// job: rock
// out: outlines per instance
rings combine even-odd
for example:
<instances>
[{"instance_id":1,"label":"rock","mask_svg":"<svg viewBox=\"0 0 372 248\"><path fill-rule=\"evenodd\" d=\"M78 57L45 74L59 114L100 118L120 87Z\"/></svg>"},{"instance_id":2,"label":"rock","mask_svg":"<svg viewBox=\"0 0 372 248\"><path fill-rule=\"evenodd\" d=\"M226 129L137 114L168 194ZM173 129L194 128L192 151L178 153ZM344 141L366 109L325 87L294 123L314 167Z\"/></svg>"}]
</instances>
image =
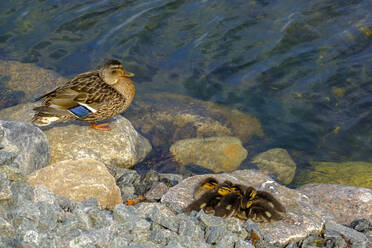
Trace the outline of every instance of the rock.
<instances>
[{"instance_id":1,"label":"rock","mask_svg":"<svg viewBox=\"0 0 372 248\"><path fill-rule=\"evenodd\" d=\"M211 138L200 139L196 138L192 139L179 140L169 148L176 161L183 165L186 165L190 163L201 165L216 172L229 172L237 169L241 163L247 156L247 152L242 145L239 139L234 137L209 137Z\"/></svg>"},{"instance_id":2,"label":"rock","mask_svg":"<svg viewBox=\"0 0 372 248\"><path fill-rule=\"evenodd\" d=\"M32 119L34 115L34 113L33 108L39 106L39 103L33 102L31 103L24 103L20 104L0 110L0 120L16 121L25 123L30 124L32 124Z\"/></svg>"},{"instance_id":3,"label":"rock","mask_svg":"<svg viewBox=\"0 0 372 248\"><path fill-rule=\"evenodd\" d=\"M81 159L76 161L71 160L59 162L32 173L28 177L27 182L34 186L35 185L44 185L57 195L66 197L78 201L82 201L91 197L97 198L101 207L106 207L109 209L113 209L117 204L122 203L122 201L119 188L116 186L114 178L109 173L104 165L100 162L90 159Z\"/></svg>"},{"instance_id":4,"label":"rock","mask_svg":"<svg viewBox=\"0 0 372 248\"><path fill-rule=\"evenodd\" d=\"M166 205L156 202L143 202L136 205L135 204L136 210L136 215L140 217L146 219L151 217L153 213L153 209L156 208L162 213L168 216L174 216L174 214Z\"/></svg>"},{"instance_id":5,"label":"rock","mask_svg":"<svg viewBox=\"0 0 372 248\"><path fill-rule=\"evenodd\" d=\"M174 232L177 232L178 230L178 224L173 214L171 215L168 214L164 212L162 212L155 206L153 209L150 217L153 222L160 225L165 228L170 230Z\"/></svg>"},{"instance_id":6,"label":"rock","mask_svg":"<svg viewBox=\"0 0 372 248\"><path fill-rule=\"evenodd\" d=\"M283 220L267 224L263 223L258 225L263 238L270 235L272 239L268 242L272 244L279 242L282 246L291 240L298 240L305 237L311 233L317 232L321 231L324 220L313 208L310 201L306 196L295 190L283 186L276 183L270 178L260 172L252 170L239 170L231 173L227 173L214 175L209 174L190 177L184 180L177 185L173 187L162 197L161 202L165 204L175 211L181 212L187 205L191 203L193 190L200 181L207 177L212 176L220 181L229 180L234 183L238 183L246 185L250 185L260 190L264 190L273 194L286 208L287 212L286 216Z\"/></svg>"},{"instance_id":7,"label":"rock","mask_svg":"<svg viewBox=\"0 0 372 248\"><path fill-rule=\"evenodd\" d=\"M252 244L249 242L241 240L240 240L236 242L234 248L254 248L253 244Z\"/></svg>"},{"instance_id":8,"label":"rock","mask_svg":"<svg viewBox=\"0 0 372 248\"><path fill-rule=\"evenodd\" d=\"M125 115L141 133L150 138L152 144L156 147L164 145L169 146L178 140L192 138L200 138L218 136L237 136L243 143L247 143L253 136L263 137L263 132L259 120L238 110L229 108L212 102L202 101L186 96L165 93L155 94L151 93L137 98L125 114Z\"/></svg>"},{"instance_id":9,"label":"rock","mask_svg":"<svg viewBox=\"0 0 372 248\"><path fill-rule=\"evenodd\" d=\"M6 121L0 120L0 129L5 133L0 143L4 148L0 150L0 155L7 152L14 153L15 157L9 161L11 166L19 169L21 174L25 176L36 170L43 168L49 164L49 143L47 137L40 129L28 124L25 124L20 122Z\"/></svg>"},{"instance_id":10,"label":"rock","mask_svg":"<svg viewBox=\"0 0 372 248\"><path fill-rule=\"evenodd\" d=\"M303 185L304 184L314 183L339 184L344 184L359 187L372 188L372 169L371 171L372 164L371 162L354 161L350 162L343 162L339 163L335 162L310 162L312 168L307 169L299 171L300 173L297 175L295 180Z\"/></svg>"},{"instance_id":11,"label":"rock","mask_svg":"<svg viewBox=\"0 0 372 248\"><path fill-rule=\"evenodd\" d=\"M137 217L135 208L132 206L128 206L123 204L119 204L117 205L116 205L113 211L114 219L115 221L120 222L127 222L135 220Z\"/></svg>"},{"instance_id":12,"label":"rock","mask_svg":"<svg viewBox=\"0 0 372 248\"><path fill-rule=\"evenodd\" d=\"M57 162L70 159L91 158L100 161L104 163L121 167L129 168L140 161L142 161L151 150L151 146L149 142L135 130L129 121L123 117L119 116L112 119L110 123L111 131L107 132L95 130L82 125L71 124L55 126L45 131L49 139L51 152L51 163Z\"/></svg>"},{"instance_id":13,"label":"rock","mask_svg":"<svg viewBox=\"0 0 372 248\"><path fill-rule=\"evenodd\" d=\"M0 237L6 238L10 238L14 236L15 234L15 230L13 226L6 220L0 216Z\"/></svg>"},{"instance_id":14,"label":"rock","mask_svg":"<svg viewBox=\"0 0 372 248\"><path fill-rule=\"evenodd\" d=\"M325 224L325 228L329 233L329 231L333 231L338 233L342 235L352 243L355 247L359 247L361 248L366 247L366 245L368 241L367 237L364 234L350 228L348 228L333 221L327 221Z\"/></svg>"},{"instance_id":15,"label":"rock","mask_svg":"<svg viewBox=\"0 0 372 248\"><path fill-rule=\"evenodd\" d=\"M151 187L149 191L145 193L145 196L146 200L151 201L155 201L160 200L163 195L168 191L168 187L163 183L162 182L155 184Z\"/></svg>"},{"instance_id":16,"label":"rock","mask_svg":"<svg viewBox=\"0 0 372 248\"><path fill-rule=\"evenodd\" d=\"M279 181L285 184L289 184L293 179L296 169L296 165L286 150L279 148L275 148L259 154L252 159L251 163L255 164L263 172L272 175Z\"/></svg>"},{"instance_id":17,"label":"rock","mask_svg":"<svg viewBox=\"0 0 372 248\"><path fill-rule=\"evenodd\" d=\"M64 160L86 158L91 158L113 166L129 168L135 164L143 160L152 148L148 140L138 133L127 119L120 115L108 121L112 130L108 132L95 130L88 127L86 123L77 121L72 121L64 123L55 123L50 126L42 128L48 138L50 146L50 163L55 163ZM35 107L35 104L28 103L6 109L0 111L0 119L25 122L31 123L33 112L32 108ZM105 150L100 148L105 146Z\"/></svg>"},{"instance_id":18,"label":"rock","mask_svg":"<svg viewBox=\"0 0 372 248\"><path fill-rule=\"evenodd\" d=\"M7 174L3 172L4 173L0 173L0 204L4 202L5 202L9 201L13 199L13 194L10 187L10 183L7 177Z\"/></svg>"},{"instance_id":19,"label":"rock","mask_svg":"<svg viewBox=\"0 0 372 248\"><path fill-rule=\"evenodd\" d=\"M299 187L298 191L308 196L320 213L325 216L331 216L337 223L344 224L350 224L354 220L358 218L364 218L371 222L372 222L372 189L354 187L354 186L331 184L310 184Z\"/></svg>"},{"instance_id":20,"label":"rock","mask_svg":"<svg viewBox=\"0 0 372 248\"><path fill-rule=\"evenodd\" d=\"M16 92L15 96L22 96L22 99L18 98L16 102L11 102L12 104L16 104L22 102L31 101L37 97L46 93L54 89L57 85L61 85L67 80L51 70L41 68L33 64L27 63L23 63L15 61L0 61L0 75L8 80L2 86L7 90L12 92L12 97ZM0 108L2 108L1 104Z\"/></svg>"}]
</instances>

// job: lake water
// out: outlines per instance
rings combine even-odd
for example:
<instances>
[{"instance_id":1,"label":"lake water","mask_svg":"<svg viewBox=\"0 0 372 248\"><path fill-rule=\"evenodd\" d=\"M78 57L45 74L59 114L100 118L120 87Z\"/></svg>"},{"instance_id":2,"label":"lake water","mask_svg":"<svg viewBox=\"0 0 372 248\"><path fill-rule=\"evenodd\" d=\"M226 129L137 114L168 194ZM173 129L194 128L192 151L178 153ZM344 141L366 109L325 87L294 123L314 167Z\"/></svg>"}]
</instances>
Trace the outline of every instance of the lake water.
<instances>
[{"instance_id":1,"label":"lake water","mask_svg":"<svg viewBox=\"0 0 372 248\"><path fill-rule=\"evenodd\" d=\"M372 114L372 0L318 0L306 1L284 0L226 0L222 1L198 0L111 1L107 0L95 1L91 0L69 1L47 0L13 0L0 2L0 59L34 63L42 67L51 69L67 77L96 68L109 58L120 59L127 70L136 73L135 81L138 86L137 94L152 92L172 92L219 103L235 108L259 118L270 141L266 148L281 147L296 155L297 163L315 160L334 161L344 161L359 160L372 162Z\"/></svg>"}]
</instances>

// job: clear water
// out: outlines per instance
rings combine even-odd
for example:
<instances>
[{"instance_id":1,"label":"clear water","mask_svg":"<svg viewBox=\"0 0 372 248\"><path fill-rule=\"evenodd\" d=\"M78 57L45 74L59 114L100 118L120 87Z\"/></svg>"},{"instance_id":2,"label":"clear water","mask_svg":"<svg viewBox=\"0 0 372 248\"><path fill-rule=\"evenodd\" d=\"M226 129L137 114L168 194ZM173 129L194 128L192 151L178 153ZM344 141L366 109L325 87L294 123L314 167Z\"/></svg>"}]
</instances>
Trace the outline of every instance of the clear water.
<instances>
[{"instance_id":1,"label":"clear water","mask_svg":"<svg viewBox=\"0 0 372 248\"><path fill-rule=\"evenodd\" d=\"M258 117L270 142L266 148L277 147L287 148L300 161L320 160L337 161L361 160L372 161L372 128L372 0L317 0L307 1L285 0L223 0L219 1L205 0L164 0L98 1L88 0L72 1L44 0L13 0L0 2L0 59L35 63L42 67L52 69L67 77L96 68L107 59L114 58L121 60L127 69L135 73L138 94L153 92L174 92L227 105Z\"/></svg>"}]
</instances>

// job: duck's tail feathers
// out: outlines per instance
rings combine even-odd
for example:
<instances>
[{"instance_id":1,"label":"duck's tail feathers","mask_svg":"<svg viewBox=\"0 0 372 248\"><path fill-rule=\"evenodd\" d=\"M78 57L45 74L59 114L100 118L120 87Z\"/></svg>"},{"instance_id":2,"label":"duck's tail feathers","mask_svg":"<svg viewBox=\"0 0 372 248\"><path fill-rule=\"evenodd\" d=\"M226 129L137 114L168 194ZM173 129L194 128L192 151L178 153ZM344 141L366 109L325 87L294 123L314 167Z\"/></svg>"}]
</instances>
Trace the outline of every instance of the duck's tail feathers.
<instances>
[{"instance_id":1,"label":"duck's tail feathers","mask_svg":"<svg viewBox=\"0 0 372 248\"><path fill-rule=\"evenodd\" d=\"M47 126L54 122L59 121L60 119L60 117L54 116L49 114L41 113L36 113L33 118L32 121L34 125L41 126Z\"/></svg>"},{"instance_id":2,"label":"duck's tail feathers","mask_svg":"<svg viewBox=\"0 0 372 248\"><path fill-rule=\"evenodd\" d=\"M69 111L56 109L48 106L41 106L33 109L33 110L37 112L34 116L32 120L33 123L38 126L45 126L49 125L54 122L58 121L62 121L66 119L66 116L72 115L68 112Z\"/></svg>"}]
</instances>

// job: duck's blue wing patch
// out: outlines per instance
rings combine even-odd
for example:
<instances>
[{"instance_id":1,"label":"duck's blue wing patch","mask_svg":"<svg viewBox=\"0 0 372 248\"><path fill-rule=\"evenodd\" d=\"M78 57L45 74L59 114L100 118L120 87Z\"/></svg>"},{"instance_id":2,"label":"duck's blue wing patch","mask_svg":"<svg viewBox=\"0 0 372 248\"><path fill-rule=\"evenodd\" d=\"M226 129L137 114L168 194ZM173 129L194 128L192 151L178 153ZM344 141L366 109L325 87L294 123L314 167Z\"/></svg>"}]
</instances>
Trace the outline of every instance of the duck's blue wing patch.
<instances>
[{"instance_id":1,"label":"duck's blue wing patch","mask_svg":"<svg viewBox=\"0 0 372 248\"><path fill-rule=\"evenodd\" d=\"M80 105L77 106L69 109L69 111L75 115L80 118L83 118L90 114L92 112L89 109L84 106Z\"/></svg>"}]
</instances>

